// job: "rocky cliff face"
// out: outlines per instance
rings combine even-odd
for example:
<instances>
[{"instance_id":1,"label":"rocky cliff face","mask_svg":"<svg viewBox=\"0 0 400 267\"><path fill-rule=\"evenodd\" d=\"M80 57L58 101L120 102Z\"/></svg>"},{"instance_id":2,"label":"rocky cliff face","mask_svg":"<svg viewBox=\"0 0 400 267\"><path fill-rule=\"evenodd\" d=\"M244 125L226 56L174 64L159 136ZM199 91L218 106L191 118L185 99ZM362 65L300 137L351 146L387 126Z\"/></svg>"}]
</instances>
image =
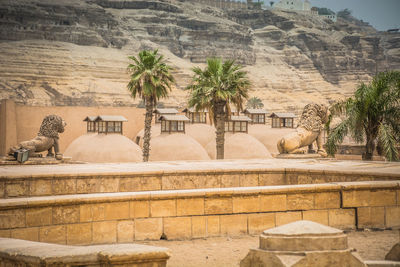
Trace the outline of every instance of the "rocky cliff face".
<instances>
[{"instance_id":1,"label":"rocky cliff face","mask_svg":"<svg viewBox=\"0 0 400 267\"><path fill-rule=\"evenodd\" d=\"M400 34L377 33L373 28L354 19L339 19L337 23L314 16L292 12L261 10L224 10L191 1L169 0L160 1L120 0L0 0L0 61L0 98L12 98L19 102L34 105L135 105L139 100L132 100L125 88L130 75L125 71L128 64L127 56L136 54L139 50L158 48L175 68L174 72L177 80L177 85L170 98L164 101L167 105L184 106L187 93L182 90L190 80L192 67L204 64L206 57L217 56L234 59L246 66L253 83L253 95L259 96L269 109L296 109L311 101L328 102L351 93L359 82L368 80L378 70L400 68Z\"/></svg>"}]
</instances>

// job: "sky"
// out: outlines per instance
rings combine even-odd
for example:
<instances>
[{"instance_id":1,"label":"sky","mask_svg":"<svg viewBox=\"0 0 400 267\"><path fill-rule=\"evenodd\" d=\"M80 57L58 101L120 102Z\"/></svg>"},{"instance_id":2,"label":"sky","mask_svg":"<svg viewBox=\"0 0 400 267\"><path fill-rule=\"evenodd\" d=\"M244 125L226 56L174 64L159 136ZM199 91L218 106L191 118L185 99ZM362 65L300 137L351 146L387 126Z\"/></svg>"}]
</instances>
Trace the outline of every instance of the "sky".
<instances>
[{"instance_id":1,"label":"sky","mask_svg":"<svg viewBox=\"0 0 400 267\"><path fill-rule=\"evenodd\" d=\"M310 0L312 6L321 7L326 7L336 12L341 10L345 8L352 10L352 15L357 18L370 23L373 27L379 30L385 31L392 28L400 28L400 0Z\"/></svg>"}]
</instances>

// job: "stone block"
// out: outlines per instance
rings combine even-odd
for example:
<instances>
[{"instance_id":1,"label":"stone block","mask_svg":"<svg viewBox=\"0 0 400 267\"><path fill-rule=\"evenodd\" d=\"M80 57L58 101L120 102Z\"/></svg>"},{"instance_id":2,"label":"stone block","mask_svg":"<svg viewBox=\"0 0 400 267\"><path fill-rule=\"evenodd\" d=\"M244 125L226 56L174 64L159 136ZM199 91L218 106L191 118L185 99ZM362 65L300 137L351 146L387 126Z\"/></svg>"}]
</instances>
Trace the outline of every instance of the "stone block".
<instances>
[{"instance_id":1,"label":"stone block","mask_svg":"<svg viewBox=\"0 0 400 267\"><path fill-rule=\"evenodd\" d=\"M323 193L316 193L314 196L314 208L317 209L335 209L340 208L340 200L341 202L340 196L340 192L325 192Z\"/></svg>"},{"instance_id":2,"label":"stone block","mask_svg":"<svg viewBox=\"0 0 400 267\"><path fill-rule=\"evenodd\" d=\"M193 216L192 219L192 238L203 238L207 236L206 231L206 217L204 216Z\"/></svg>"},{"instance_id":3,"label":"stone block","mask_svg":"<svg viewBox=\"0 0 400 267\"><path fill-rule=\"evenodd\" d=\"M74 194L76 193L76 179L54 179L52 185L52 191L54 195Z\"/></svg>"},{"instance_id":4,"label":"stone block","mask_svg":"<svg viewBox=\"0 0 400 267\"><path fill-rule=\"evenodd\" d=\"M91 223L81 223L77 224L71 224L67 225L67 244L70 245L86 245L91 244L92 240L92 227Z\"/></svg>"},{"instance_id":5,"label":"stone block","mask_svg":"<svg viewBox=\"0 0 400 267\"><path fill-rule=\"evenodd\" d=\"M205 175L207 176L203 176L204 180L204 185L198 185L202 187L196 187L199 188L217 188L221 187L220 177L216 175Z\"/></svg>"},{"instance_id":6,"label":"stone block","mask_svg":"<svg viewBox=\"0 0 400 267\"><path fill-rule=\"evenodd\" d=\"M191 217L172 217L170 218L163 218L164 233L166 236L168 240L181 239L190 239L191 237Z\"/></svg>"},{"instance_id":7,"label":"stone block","mask_svg":"<svg viewBox=\"0 0 400 267\"><path fill-rule=\"evenodd\" d=\"M153 177L153 176L151 177L141 177L141 191L152 191L161 190L161 176Z\"/></svg>"},{"instance_id":8,"label":"stone block","mask_svg":"<svg viewBox=\"0 0 400 267\"><path fill-rule=\"evenodd\" d=\"M5 196L5 183L4 182L0 182L0 198L4 198Z\"/></svg>"},{"instance_id":9,"label":"stone block","mask_svg":"<svg viewBox=\"0 0 400 267\"><path fill-rule=\"evenodd\" d=\"M361 207L357 208L357 216L358 228L384 228L385 226L385 208L383 207Z\"/></svg>"},{"instance_id":10,"label":"stone block","mask_svg":"<svg viewBox=\"0 0 400 267\"><path fill-rule=\"evenodd\" d=\"M342 191L343 207L358 207L369 206L370 198L370 191L368 190L353 190L349 191Z\"/></svg>"},{"instance_id":11,"label":"stone block","mask_svg":"<svg viewBox=\"0 0 400 267\"><path fill-rule=\"evenodd\" d=\"M27 240L32 241L39 241L39 232L38 227L35 227L31 228L25 228L15 229L11 230L11 238Z\"/></svg>"},{"instance_id":12,"label":"stone block","mask_svg":"<svg viewBox=\"0 0 400 267\"><path fill-rule=\"evenodd\" d=\"M205 214L223 214L232 213L233 209L232 198L230 197L219 197L215 198L213 197L211 198L206 198L205 201Z\"/></svg>"},{"instance_id":13,"label":"stone block","mask_svg":"<svg viewBox=\"0 0 400 267\"><path fill-rule=\"evenodd\" d=\"M355 209L330 209L328 213L329 226L330 226L342 229L355 229L355 224L356 220L355 215Z\"/></svg>"},{"instance_id":14,"label":"stone block","mask_svg":"<svg viewBox=\"0 0 400 267\"><path fill-rule=\"evenodd\" d=\"M52 182L51 180L39 179L37 180L35 179L31 181L30 186L30 195L33 196L38 196L51 195L52 193Z\"/></svg>"},{"instance_id":15,"label":"stone block","mask_svg":"<svg viewBox=\"0 0 400 267\"><path fill-rule=\"evenodd\" d=\"M255 214L249 214L248 217L248 230L249 234L261 234L264 230L275 227L275 214L273 213L259 213Z\"/></svg>"},{"instance_id":16,"label":"stone block","mask_svg":"<svg viewBox=\"0 0 400 267\"><path fill-rule=\"evenodd\" d=\"M259 185L258 178L258 173L251 173L249 174L243 174L239 176L240 178L240 186L243 187L252 187L257 186Z\"/></svg>"},{"instance_id":17,"label":"stone block","mask_svg":"<svg viewBox=\"0 0 400 267\"><path fill-rule=\"evenodd\" d=\"M397 205L400 206L400 190L397 190Z\"/></svg>"},{"instance_id":18,"label":"stone block","mask_svg":"<svg viewBox=\"0 0 400 267\"><path fill-rule=\"evenodd\" d=\"M105 220L130 219L130 211L129 202L114 202L110 203L106 203L105 206Z\"/></svg>"},{"instance_id":19,"label":"stone block","mask_svg":"<svg viewBox=\"0 0 400 267\"><path fill-rule=\"evenodd\" d=\"M391 207L385 207L385 213L386 223L386 227L399 228L400 228L400 206L395 206Z\"/></svg>"},{"instance_id":20,"label":"stone block","mask_svg":"<svg viewBox=\"0 0 400 267\"><path fill-rule=\"evenodd\" d=\"M62 244L66 244L67 225L60 225L58 226L45 226L40 228L39 233L39 241L42 242L49 243Z\"/></svg>"},{"instance_id":21,"label":"stone block","mask_svg":"<svg viewBox=\"0 0 400 267\"><path fill-rule=\"evenodd\" d=\"M259 176L259 185L262 186L278 185L282 185L285 184L284 179L284 174L282 173L260 173Z\"/></svg>"},{"instance_id":22,"label":"stone block","mask_svg":"<svg viewBox=\"0 0 400 267\"><path fill-rule=\"evenodd\" d=\"M130 217L133 218L145 218L149 217L150 211L150 206L149 201L131 201L130 204Z\"/></svg>"},{"instance_id":23,"label":"stone block","mask_svg":"<svg viewBox=\"0 0 400 267\"><path fill-rule=\"evenodd\" d=\"M83 193L83 194L92 193L96 193L100 192L100 184L97 178L81 178L76 180L76 190L78 194Z\"/></svg>"},{"instance_id":24,"label":"stone block","mask_svg":"<svg viewBox=\"0 0 400 267\"><path fill-rule=\"evenodd\" d=\"M105 213L106 207L105 209L105 204L101 203L97 203L99 204L92 204L91 207L91 211L92 221L98 221L105 220Z\"/></svg>"},{"instance_id":25,"label":"stone block","mask_svg":"<svg viewBox=\"0 0 400 267\"><path fill-rule=\"evenodd\" d=\"M221 187L221 188L234 187L239 187L240 185L240 176L237 174L223 174L219 176Z\"/></svg>"},{"instance_id":26,"label":"stone block","mask_svg":"<svg viewBox=\"0 0 400 267\"><path fill-rule=\"evenodd\" d=\"M141 191L141 177L120 177L119 182L119 192L134 192Z\"/></svg>"},{"instance_id":27,"label":"stone block","mask_svg":"<svg viewBox=\"0 0 400 267\"><path fill-rule=\"evenodd\" d=\"M29 183L26 181L14 181L10 183L6 183L5 189L7 197L13 197L28 196L29 192Z\"/></svg>"},{"instance_id":28,"label":"stone block","mask_svg":"<svg viewBox=\"0 0 400 267\"><path fill-rule=\"evenodd\" d=\"M75 205L71 206L63 206L53 207L53 224L62 224L75 223L80 222L80 217L79 219L80 211L80 207Z\"/></svg>"},{"instance_id":29,"label":"stone block","mask_svg":"<svg viewBox=\"0 0 400 267\"><path fill-rule=\"evenodd\" d=\"M298 180L298 184L313 184L315 182L312 176L308 174L299 174L297 178Z\"/></svg>"},{"instance_id":30,"label":"stone block","mask_svg":"<svg viewBox=\"0 0 400 267\"><path fill-rule=\"evenodd\" d=\"M247 215L245 214L236 214L234 215L221 215L220 218L220 223L221 233L222 235L237 236L245 234L247 234L248 230L247 225Z\"/></svg>"},{"instance_id":31,"label":"stone block","mask_svg":"<svg viewBox=\"0 0 400 267\"><path fill-rule=\"evenodd\" d=\"M80 222L91 222L92 220L92 205L90 204L82 204L84 205L80 205Z\"/></svg>"},{"instance_id":32,"label":"stone block","mask_svg":"<svg viewBox=\"0 0 400 267\"><path fill-rule=\"evenodd\" d=\"M151 200L150 205L150 211L151 217L159 217L176 216L176 200L174 199L169 199L167 200Z\"/></svg>"},{"instance_id":33,"label":"stone block","mask_svg":"<svg viewBox=\"0 0 400 267\"><path fill-rule=\"evenodd\" d=\"M15 209L13 210L1 210L0 213L0 229L4 229L21 227L25 227L26 218L25 215L25 211L22 209Z\"/></svg>"},{"instance_id":34,"label":"stone block","mask_svg":"<svg viewBox=\"0 0 400 267\"><path fill-rule=\"evenodd\" d=\"M287 209L287 199L286 195L282 194L278 195L260 195L260 212L277 211L286 211Z\"/></svg>"},{"instance_id":35,"label":"stone block","mask_svg":"<svg viewBox=\"0 0 400 267\"><path fill-rule=\"evenodd\" d=\"M301 220L302 220L302 214L299 210L298 212L279 212L275 214L275 218L276 226L284 225L285 224L296 221Z\"/></svg>"},{"instance_id":36,"label":"stone block","mask_svg":"<svg viewBox=\"0 0 400 267\"><path fill-rule=\"evenodd\" d=\"M310 210L306 211L302 211L303 216L302 219L305 220L316 222L325 225L329 225L328 216L328 210Z\"/></svg>"},{"instance_id":37,"label":"stone block","mask_svg":"<svg viewBox=\"0 0 400 267\"><path fill-rule=\"evenodd\" d=\"M92 244L101 244L112 243L116 243L117 239L117 222L115 221L105 221L101 222L93 222L92 225Z\"/></svg>"},{"instance_id":38,"label":"stone block","mask_svg":"<svg viewBox=\"0 0 400 267\"><path fill-rule=\"evenodd\" d=\"M258 212L260 209L260 203L258 195L256 196L245 196L233 197L233 213L243 213Z\"/></svg>"},{"instance_id":39,"label":"stone block","mask_svg":"<svg viewBox=\"0 0 400 267\"><path fill-rule=\"evenodd\" d=\"M11 238L11 230L0 230L0 237L7 238Z\"/></svg>"},{"instance_id":40,"label":"stone block","mask_svg":"<svg viewBox=\"0 0 400 267\"><path fill-rule=\"evenodd\" d=\"M203 215L204 213L204 198L184 198L182 199L177 199L177 216L198 215Z\"/></svg>"},{"instance_id":41,"label":"stone block","mask_svg":"<svg viewBox=\"0 0 400 267\"><path fill-rule=\"evenodd\" d=\"M118 221L117 224L117 242L120 243L130 243L134 241L134 221L132 220L124 220L122 221Z\"/></svg>"},{"instance_id":42,"label":"stone block","mask_svg":"<svg viewBox=\"0 0 400 267\"><path fill-rule=\"evenodd\" d=\"M215 236L219 236L220 234L220 220L219 216L207 216L206 218L207 236L210 237Z\"/></svg>"},{"instance_id":43,"label":"stone block","mask_svg":"<svg viewBox=\"0 0 400 267\"><path fill-rule=\"evenodd\" d=\"M99 192L105 193L108 192L118 192L119 188L119 178L115 177L110 177L106 178L101 178L99 182Z\"/></svg>"},{"instance_id":44,"label":"stone block","mask_svg":"<svg viewBox=\"0 0 400 267\"><path fill-rule=\"evenodd\" d=\"M396 191L394 190L380 190L376 191L371 191L370 196L370 206L392 206L396 205L397 202L396 197Z\"/></svg>"},{"instance_id":45,"label":"stone block","mask_svg":"<svg viewBox=\"0 0 400 267\"><path fill-rule=\"evenodd\" d=\"M26 224L28 227L35 226L40 226L51 225L52 223L52 208L50 207L46 207L44 208L34 208L26 209Z\"/></svg>"},{"instance_id":46,"label":"stone block","mask_svg":"<svg viewBox=\"0 0 400 267\"><path fill-rule=\"evenodd\" d=\"M309 210L314 208L314 194L309 194L303 193L301 194L288 194L287 197L287 209L290 210Z\"/></svg>"},{"instance_id":47,"label":"stone block","mask_svg":"<svg viewBox=\"0 0 400 267\"><path fill-rule=\"evenodd\" d=\"M138 218L140 219L135 219L135 240L159 240L163 232L163 229L162 218Z\"/></svg>"}]
</instances>

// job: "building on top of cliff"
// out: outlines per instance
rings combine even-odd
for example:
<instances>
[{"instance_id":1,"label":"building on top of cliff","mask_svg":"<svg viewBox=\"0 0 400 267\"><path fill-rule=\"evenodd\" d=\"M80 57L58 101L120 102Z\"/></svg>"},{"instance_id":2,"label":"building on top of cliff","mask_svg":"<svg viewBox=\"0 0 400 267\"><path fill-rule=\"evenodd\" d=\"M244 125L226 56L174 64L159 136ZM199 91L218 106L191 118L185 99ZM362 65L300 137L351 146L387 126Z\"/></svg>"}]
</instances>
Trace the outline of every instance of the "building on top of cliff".
<instances>
[{"instance_id":1,"label":"building on top of cliff","mask_svg":"<svg viewBox=\"0 0 400 267\"><path fill-rule=\"evenodd\" d=\"M304 11L311 12L311 5L309 1L309 0L280 0L272 6L275 8L280 9L299 11Z\"/></svg>"}]
</instances>

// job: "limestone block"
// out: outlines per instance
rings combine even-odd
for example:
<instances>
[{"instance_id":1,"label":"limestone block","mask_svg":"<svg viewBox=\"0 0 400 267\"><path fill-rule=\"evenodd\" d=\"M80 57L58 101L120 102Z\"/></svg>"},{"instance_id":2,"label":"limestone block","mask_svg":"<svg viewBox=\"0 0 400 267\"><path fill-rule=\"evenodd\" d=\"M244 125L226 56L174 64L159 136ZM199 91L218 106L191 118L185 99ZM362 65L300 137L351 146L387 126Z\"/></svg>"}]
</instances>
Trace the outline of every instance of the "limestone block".
<instances>
[{"instance_id":1,"label":"limestone block","mask_svg":"<svg viewBox=\"0 0 400 267\"><path fill-rule=\"evenodd\" d=\"M124 220L122 221L118 221L117 224L117 242L120 243L129 243L134 241L134 221L132 220Z\"/></svg>"},{"instance_id":2,"label":"limestone block","mask_svg":"<svg viewBox=\"0 0 400 267\"><path fill-rule=\"evenodd\" d=\"M4 198L5 196L5 182L0 182L0 198Z\"/></svg>"},{"instance_id":3,"label":"limestone block","mask_svg":"<svg viewBox=\"0 0 400 267\"><path fill-rule=\"evenodd\" d=\"M51 225L52 223L52 208L50 207L46 207L44 208L34 208L26 209L26 224L28 227L33 226L38 226Z\"/></svg>"},{"instance_id":4,"label":"limestone block","mask_svg":"<svg viewBox=\"0 0 400 267\"><path fill-rule=\"evenodd\" d=\"M292 222L297 221L302 219L302 215L301 212L279 212L274 215L276 216L275 218L276 226L278 226L286 224Z\"/></svg>"},{"instance_id":5,"label":"limestone block","mask_svg":"<svg viewBox=\"0 0 400 267\"><path fill-rule=\"evenodd\" d=\"M79 219L80 211L80 207L76 205L72 205L74 206L65 206L53 207L53 224L60 224L75 223L80 222L80 217Z\"/></svg>"},{"instance_id":6,"label":"limestone block","mask_svg":"<svg viewBox=\"0 0 400 267\"><path fill-rule=\"evenodd\" d=\"M33 196L38 196L51 195L52 193L52 181L50 180L41 179L37 180L35 179L31 181L30 186L30 195Z\"/></svg>"},{"instance_id":7,"label":"limestone block","mask_svg":"<svg viewBox=\"0 0 400 267\"><path fill-rule=\"evenodd\" d=\"M149 217L150 211L150 206L149 201L131 201L130 204L130 217L133 218L144 218Z\"/></svg>"},{"instance_id":8,"label":"limestone block","mask_svg":"<svg viewBox=\"0 0 400 267\"><path fill-rule=\"evenodd\" d=\"M302 193L304 194L288 194L287 197L287 209L290 210L306 210L313 209L314 207L314 194L308 194Z\"/></svg>"},{"instance_id":9,"label":"limestone block","mask_svg":"<svg viewBox=\"0 0 400 267\"><path fill-rule=\"evenodd\" d=\"M59 244L66 244L66 240L67 229L66 225L61 225L57 226L48 226L40 227L39 232L39 238L40 242L52 243Z\"/></svg>"},{"instance_id":10,"label":"limestone block","mask_svg":"<svg viewBox=\"0 0 400 267\"><path fill-rule=\"evenodd\" d=\"M140 219L135 219L135 240L159 240L163 232L163 229L162 218L142 218Z\"/></svg>"},{"instance_id":11,"label":"limestone block","mask_svg":"<svg viewBox=\"0 0 400 267\"><path fill-rule=\"evenodd\" d=\"M0 229L14 228L19 227L25 227L25 213L23 209L16 209L14 210L4 210L0 211Z\"/></svg>"},{"instance_id":12,"label":"limestone block","mask_svg":"<svg viewBox=\"0 0 400 267\"><path fill-rule=\"evenodd\" d=\"M357 208L357 216L358 228L385 228L385 208L383 207L359 207L361 208Z\"/></svg>"},{"instance_id":13,"label":"limestone block","mask_svg":"<svg viewBox=\"0 0 400 267\"><path fill-rule=\"evenodd\" d=\"M55 195L71 194L75 194L76 192L76 179L60 179L62 178L53 180L52 187L52 193Z\"/></svg>"},{"instance_id":14,"label":"limestone block","mask_svg":"<svg viewBox=\"0 0 400 267\"><path fill-rule=\"evenodd\" d=\"M315 181L315 177L312 176L308 174L300 174L297 176L298 184L309 184L316 183Z\"/></svg>"},{"instance_id":15,"label":"limestone block","mask_svg":"<svg viewBox=\"0 0 400 267\"><path fill-rule=\"evenodd\" d=\"M355 210L353 209L331 209L333 210L329 210L328 214L329 218L329 226L341 228L339 229L355 229L355 220L356 222L355 214Z\"/></svg>"},{"instance_id":16,"label":"limestone block","mask_svg":"<svg viewBox=\"0 0 400 267\"><path fill-rule=\"evenodd\" d=\"M259 185L258 178L258 174L256 173L252 173L248 174L243 174L239 176L240 180L240 186L243 187L250 187L257 186Z\"/></svg>"},{"instance_id":17,"label":"limestone block","mask_svg":"<svg viewBox=\"0 0 400 267\"><path fill-rule=\"evenodd\" d=\"M92 225L92 244L103 244L108 243L108 244L112 243L116 243L117 239L117 222L115 221L105 221L101 222L93 222Z\"/></svg>"},{"instance_id":18,"label":"limestone block","mask_svg":"<svg viewBox=\"0 0 400 267\"><path fill-rule=\"evenodd\" d=\"M34 227L32 228L25 228L15 229L11 230L11 238L21 239L25 240L34 241L39 241L39 229L38 227Z\"/></svg>"},{"instance_id":19,"label":"limestone block","mask_svg":"<svg viewBox=\"0 0 400 267\"><path fill-rule=\"evenodd\" d=\"M192 225L191 224L191 217L172 217L170 218L163 218L164 233L169 240L178 239L190 239L192 235L191 232Z\"/></svg>"},{"instance_id":20,"label":"limestone block","mask_svg":"<svg viewBox=\"0 0 400 267\"><path fill-rule=\"evenodd\" d=\"M0 237L5 238L10 238L11 236L11 230L0 230Z\"/></svg>"},{"instance_id":21,"label":"limestone block","mask_svg":"<svg viewBox=\"0 0 400 267\"><path fill-rule=\"evenodd\" d=\"M12 181L14 182L6 183L5 189L7 197L13 197L28 196L29 188L29 183L26 181Z\"/></svg>"},{"instance_id":22,"label":"limestone block","mask_svg":"<svg viewBox=\"0 0 400 267\"><path fill-rule=\"evenodd\" d=\"M342 191L343 205L343 207L360 207L369 206L370 198L370 191L368 190L351 190L349 191Z\"/></svg>"},{"instance_id":23,"label":"limestone block","mask_svg":"<svg viewBox=\"0 0 400 267\"><path fill-rule=\"evenodd\" d=\"M261 212L274 211L283 211L287 210L287 199L286 195L282 194L278 195L260 195L260 210Z\"/></svg>"},{"instance_id":24,"label":"limestone block","mask_svg":"<svg viewBox=\"0 0 400 267\"><path fill-rule=\"evenodd\" d=\"M315 203L314 205L315 209L335 209L340 208L340 202L341 198L340 196L340 192L325 192L323 193L317 193L314 195L314 199Z\"/></svg>"},{"instance_id":25,"label":"limestone block","mask_svg":"<svg viewBox=\"0 0 400 267\"><path fill-rule=\"evenodd\" d=\"M130 217L130 209L129 202L113 202L111 203L106 203L105 206L105 215L104 219L107 220L127 219L131 218Z\"/></svg>"},{"instance_id":26,"label":"limestone block","mask_svg":"<svg viewBox=\"0 0 400 267\"><path fill-rule=\"evenodd\" d=\"M141 178L139 177L120 177L119 182L119 192L134 192L141 191L141 181L140 183Z\"/></svg>"},{"instance_id":27,"label":"limestone block","mask_svg":"<svg viewBox=\"0 0 400 267\"><path fill-rule=\"evenodd\" d=\"M232 205L232 198L230 197L219 197L215 198L214 197L210 198L206 198L205 201L205 214L223 214L232 213L233 209Z\"/></svg>"},{"instance_id":28,"label":"limestone block","mask_svg":"<svg viewBox=\"0 0 400 267\"><path fill-rule=\"evenodd\" d=\"M115 177L110 177L108 178L101 178L100 181L99 188L99 192L118 192L119 188L119 178Z\"/></svg>"},{"instance_id":29,"label":"limestone block","mask_svg":"<svg viewBox=\"0 0 400 267\"><path fill-rule=\"evenodd\" d=\"M267 229L275 227L275 214L273 213L258 213L254 214L248 214L248 230L249 234L259 234L263 231Z\"/></svg>"},{"instance_id":30,"label":"limestone block","mask_svg":"<svg viewBox=\"0 0 400 267\"><path fill-rule=\"evenodd\" d=\"M239 174L223 174L219 176L221 182L221 188L235 187L239 187L240 185L240 178Z\"/></svg>"},{"instance_id":31,"label":"limestone block","mask_svg":"<svg viewBox=\"0 0 400 267\"><path fill-rule=\"evenodd\" d=\"M400 206L395 206L391 207L385 207L385 211L386 227L400 228Z\"/></svg>"},{"instance_id":32,"label":"limestone block","mask_svg":"<svg viewBox=\"0 0 400 267\"><path fill-rule=\"evenodd\" d=\"M380 190L376 191L371 191L370 196L370 206L392 206L396 205L397 202L396 197L396 191L394 190Z\"/></svg>"},{"instance_id":33,"label":"limestone block","mask_svg":"<svg viewBox=\"0 0 400 267\"><path fill-rule=\"evenodd\" d=\"M240 235L247 234L248 230L247 225L247 215L245 214L236 214L234 215L221 215L220 218L220 224L221 234L223 235L236 236Z\"/></svg>"},{"instance_id":34,"label":"limestone block","mask_svg":"<svg viewBox=\"0 0 400 267\"><path fill-rule=\"evenodd\" d=\"M76 190L78 194L81 193L85 193L83 194L90 193L95 193L100 192L100 184L97 178L81 178L81 179L77 179L76 186Z\"/></svg>"},{"instance_id":35,"label":"limestone block","mask_svg":"<svg viewBox=\"0 0 400 267\"><path fill-rule=\"evenodd\" d=\"M205 175L207 176L202 175L203 179L204 185L197 185L199 186L195 188L217 188L222 187L221 184L219 176L215 175Z\"/></svg>"},{"instance_id":36,"label":"limestone block","mask_svg":"<svg viewBox=\"0 0 400 267\"><path fill-rule=\"evenodd\" d=\"M150 203L150 211L151 217L161 217L172 216L176 216L176 200L174 199L170 199L166 200L151 200Z\"/></svg>"},{"instance_id":37,"label":"limestone block","mask_svg":"<svg viewBox=\"0 0 400 267\"><path fill-rule=\"evenodd\" d=\"M400 206L400 190L397 190L397 205Z\"/></svg>"},{"instance_id":38,"label":"limestone block","mask_svg":"<svg viewBox=\"0 0 400 267\"><path fill-rule=\"evenodd\" d=\"M192 238L203 238L207 236L206 218L205 216L193 216L192 219Z\"/></svg>"},{"instance_id":39,"label":"limestone block","mask_svg":"<svg viewBox=\"0 0 400 267\"><path fill-rule=\"evenodd\" d=\"M92 227L91 223L80 223L78 224L68 224L67 227L67 244L72 245L78 245L82 244L83 245L87 244L91 244L92 240Z\"/></svg>"},{"instance_id":40,"label":"limestone block","mask_svg":"<svg viewBox=\"0 0 400 267\"><path fill-rule=\"evenodd\" d=\"M281 185L285 184L284 175L284 173L259 173L259 185L262 186L277 185Z\"/></svg>"},{"instance_id":41,"label":"limestone block","mask_svg":"<svg viewBox=\"0 0 400 267\"><path fill-rule=\"evenodd\" d=\"M182 199L177 199L177 216L196 215L203 215L204 213L204 198L184 198Z\"/></svg>"},{"instance_id":42,"label":"limestone block","mask_svg":"<svg viewBox=\"0 0 400 267\"><path fill-rule=\"evenodd\" d=\"M211 237L212 236L219 236L220 234L220 220L219 216L208 216L206 217L207 227L207 236Z\"/></svg>"},{"instance_id":43,"label":"limestone block","mask_svg":"<svg viewBox=\"0 0 400 267\"><path fill-rule=\"evenodd\" d=\"M303 216L303 220L306 220L318 223L325 225L329 225L328 220L328 210L310 210L308 211L304 211L302 212Z\"/></svg>"},{"instance_id":44,"label":"limestone block","mask_svg":"<svg viewBox=\"0 0 400 267\"><path fill-rule=\"evenodd\" d=\"M80 205L80 222L91 222L92 220L92 204L82 204L84 205Z\"/></svg>"},{"instance_id":45,"label":"limestone block","mask_svg":"<svg viewBox=\"0 0 400 267\"><path fill-rule=\"evenodd\" d=\"M144 176L146 177L141 177L140 183L141 182L140 190L143 191L152 191L161 190L161 177L159 176Z\"/></svg>"},{"instance_id":46,"label":"limestone block","mask_svg":"<svg viewBox=\"0 0 400 267\"><path fill-rule=\"evenodd\" d=\"M233 197L233 213L244 213L255 212L259 212L260 208L260 203L258 195L256 196L243 196Z\"/></svg>"}]
</instances>

